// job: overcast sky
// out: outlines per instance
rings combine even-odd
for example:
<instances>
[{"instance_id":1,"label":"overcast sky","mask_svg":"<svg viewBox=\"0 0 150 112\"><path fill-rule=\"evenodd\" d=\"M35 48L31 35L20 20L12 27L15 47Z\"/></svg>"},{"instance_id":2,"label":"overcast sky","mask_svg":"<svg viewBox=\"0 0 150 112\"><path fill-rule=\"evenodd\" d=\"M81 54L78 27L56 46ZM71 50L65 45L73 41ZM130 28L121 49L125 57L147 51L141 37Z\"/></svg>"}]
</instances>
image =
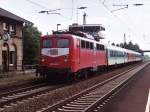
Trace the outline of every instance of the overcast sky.
<instances>
[{"instance_id":1,"label":"overcast sky","mask_svg":"<svg viewBox=\"0 0 150 112\"><path fill-rule=\"evenodd\" d=\"M71 24L77 22L77 7L86 6L87 8L83 10L78 10L78 23L82 25L82 16L84 12L86 12L88 16L87 17L87 23L90 24L102 24L105 26L106 30L105 32L106 36L105 42L110 42L119 43L124 41L123 36L125 32L126 34L126 40L127 42L131 41L135 43L139 44L141 49L150 49L150 0L4 0L0 0L0 7L5 9L34 23L34 26L38 27L38 28L42 33L43 35L47 33L51 33L52 30L56 30L56 24L61 24L58 29L65 29L69 27L67 26ZM55 12L55 13L59 13L62 15L52 14L42 14L38 13L39 11L44 10L51 10L59 9L62 9ZM111 11L121 8L124 8L124 6L111 6L114 5L125 5L128 4L129 6L127 10L127 8L125 9L112 12ZM133 4L138 4L140 3L145 4L142 6L133 6ZM104 1L104 5L101 3Z\"/></svg>"}]
</instances>

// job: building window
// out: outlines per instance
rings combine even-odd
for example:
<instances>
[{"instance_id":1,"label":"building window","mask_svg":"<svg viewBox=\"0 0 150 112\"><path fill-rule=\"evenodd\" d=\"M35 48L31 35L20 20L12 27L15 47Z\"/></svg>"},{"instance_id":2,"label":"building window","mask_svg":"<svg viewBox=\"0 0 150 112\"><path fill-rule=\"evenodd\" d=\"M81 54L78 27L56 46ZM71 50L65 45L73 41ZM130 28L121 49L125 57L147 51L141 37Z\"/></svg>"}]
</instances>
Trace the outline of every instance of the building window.
<instances>
[{"instance_id":1,"label":"building window","mask_svg":"<svg viewBox=\"0 0 150 112\"><path fill-rule=\"evenodd\" d=\"M15 25L14 24L10 24L9 29L10 34L15 35L16 29L15 30Z\"/></svg>"},{"instance_id":2,"label":"building window","mask_svg":"<svg viewBox=\"0 0 150 112\"><path fill-rule=\"evenodd\" d=\"M3 25L3 29L4 31L8 31L9 26L7 22L6 24L4 21Z\"/></svg>"}]
</instances>

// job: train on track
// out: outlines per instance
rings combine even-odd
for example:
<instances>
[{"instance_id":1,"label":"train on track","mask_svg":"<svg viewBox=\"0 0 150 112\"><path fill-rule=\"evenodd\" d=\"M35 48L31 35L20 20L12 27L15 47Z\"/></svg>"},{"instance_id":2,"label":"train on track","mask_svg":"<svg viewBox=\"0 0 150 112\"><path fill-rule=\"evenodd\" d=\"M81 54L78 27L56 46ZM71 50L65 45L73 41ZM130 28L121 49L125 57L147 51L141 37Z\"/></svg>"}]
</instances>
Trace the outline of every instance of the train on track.
<instances>
[{"instance_id":1,"label":"train on track","mask_svg":"<svg viewBox=\"0 0 150 112\"><path fill-rule=\"evenodd\" d=\"M54 31L52 35L49 35L41 36L40 41L40 52L39 71L40 75L45 77L47 78L58 77L71 78L75 79L81 76L86 77L89 71L100 70L107 68L107 67L121 65L133 62L141 61L142 57L141 53L126 49L110 45L103 43L99 40L103 38L103 36L100 32L105 30L105 29L102 25L98 24L92 24L78 25L74 24L76 25L71 25L69 26L69 30L65 31Z\"/></svg>"}]
</instances>

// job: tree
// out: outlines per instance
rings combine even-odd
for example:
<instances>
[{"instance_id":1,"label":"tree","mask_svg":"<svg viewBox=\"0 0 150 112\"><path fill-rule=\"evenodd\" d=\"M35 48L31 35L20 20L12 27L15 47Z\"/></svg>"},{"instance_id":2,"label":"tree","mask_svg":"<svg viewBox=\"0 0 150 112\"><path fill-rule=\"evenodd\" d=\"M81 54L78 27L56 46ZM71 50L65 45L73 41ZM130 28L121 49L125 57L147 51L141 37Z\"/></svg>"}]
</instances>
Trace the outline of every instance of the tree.
<instances>
[{"instance_id":1,"label":"tree","mask_svg":"<svg viewBox=\"0 0 150 112\"><path fill-rule=\"evenodd\" d=\"M113 46L115 46L115 43L112 43Z\"/></svg>"},{"instance_id":2,"label":"tree","mask_svg":"<svg viewBox=\"0 0 150 112\"><path fill-rule=\"evenodd\" d=\"M120 45L118 44L115 45L118 47L120 47Z\"/></svg>"},{"instance_id":3,"label":"tree","mask_svg":"<svg viewBox=\"0 0 150 112\"><path fill-rule=\"evenodd\" d=\"M139 44L134 44L130 41L129 43L120 43L120 47L131 50L139 52L141 51L139 46L137 45Z\"/></svg>"},{"instance_id":4,"label":"tree","mask_svg":"<svg viewBox=\"0 0 150 112\"><path fill-rule=\"evenodd\" d=\"M41 33L37 28L32 25L25 25L23 29L23 64L30 64L28 65L36 64L38 63L39 47L39 40Z\"/></svg>"}]
</instances>

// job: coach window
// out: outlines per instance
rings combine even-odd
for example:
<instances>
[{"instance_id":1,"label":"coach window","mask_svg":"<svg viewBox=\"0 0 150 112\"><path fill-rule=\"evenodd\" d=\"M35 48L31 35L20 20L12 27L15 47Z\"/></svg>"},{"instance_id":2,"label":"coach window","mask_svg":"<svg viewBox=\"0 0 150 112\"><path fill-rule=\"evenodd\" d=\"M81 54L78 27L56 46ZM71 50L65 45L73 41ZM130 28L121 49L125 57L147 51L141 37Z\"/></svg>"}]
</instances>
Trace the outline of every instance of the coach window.
<instances>
[{"instance_id":1,"label":"coach window","mask_svg":"<svg viewBox=\"0 0 150 112\"><path fill-rule=\"evenodd\" d=\"M65 48L69 47L69 40L67 39L58 39L57 42L57 47L60 48Z\"/></svg>"},{"instance_id":2,"label":"coach window","mask_svg":"<svg viewBox=\"0 0 150 112\"><path fill-rule=\"evenodd\" d=\"M123 52L121 52L121 57L123 57Z\"/></svg>"},{"instance_id":3,"label":"coach window","mask_svg":"<svg viewBox=\"0 0 150 112\"><path fill-rule=\"evenodd\" d=\"M119 50L118 53L118 57L121 57L121 54L120 56L121 52Z\"/></svg>"},{"instance_id":4,"label":"coach window","mask_svg":"<svg viewBox=\"0 0 150 112\"><path fill-rule=\"evenodd\" d=\"M111 52L112 53L111 56L114 57L113 53L113 49Z\"/></svg>"},{"instance_id":5,"label":"coach window","mask_svg":"<svg viewBox=\"0 0 150 112\"><path fill-rule=\"evenodd\" d=\"M112 49L112 57L114 57L114 51Z\"/></svg>"},{"instance_id":6,"label":"coach window","mask_svg":"<svg viewBox=\"0 0 150 112\"><path fill-rule=\"evenodd\" d=\"M115 55L117 58L118 56L118 51L114 51L116 52Z\"/></svg>"},{"instance_id":7,"label":"coach window","mask_svg":"<svg viewBox=\"0 0 150 112\"><path fill-rule=\"evenodd\" d=\"M109 50L109 54L111 58L112 55L111 50Z\"/></svg>"},{"instance_id":8,"label":"coach window","mask_svg":"<svg viewBox=\"0 0 150 112\"><path fill-rule=\"evenodd\" d=\"M48 39L50 40L43 40L43 48L47 48L52 47L52 40Z\"/></svg>"},{"instance_id":9,"label":"coach window","mask_svg":"<svg viewBox=\"0 0 150 112\"><path fill-rule=\"evenodd\" d=\"M85 41L83 40L81 40L81 48L85 48Z\"/></svg>"},{"instance_id":10,"label":"coach window","mask_svg":"<svg viewBox=\"0 0 150 112\"><path fill-rule=\"evenodd\" d=\"M115 57L115 51L113 51L113 57Z\"/></svg>"},{"instance_id":11,"label":"coach window","mask_svg":"<svg viewBox=\"0 0 150 112\"><path fill-rule=\"evenodd\" d=\"M121 57L123 57L123 52L121 52Z\"/></svg>"},{"instance_id":12,"label":"coach window","mask_svg":"<svg viewBox=\"0 0 150 112\"><path fill-rule=\"evenodd\" d=\"M110 57L112 57L112 50L110 50Z\"/></svg>"}]
</instances>

